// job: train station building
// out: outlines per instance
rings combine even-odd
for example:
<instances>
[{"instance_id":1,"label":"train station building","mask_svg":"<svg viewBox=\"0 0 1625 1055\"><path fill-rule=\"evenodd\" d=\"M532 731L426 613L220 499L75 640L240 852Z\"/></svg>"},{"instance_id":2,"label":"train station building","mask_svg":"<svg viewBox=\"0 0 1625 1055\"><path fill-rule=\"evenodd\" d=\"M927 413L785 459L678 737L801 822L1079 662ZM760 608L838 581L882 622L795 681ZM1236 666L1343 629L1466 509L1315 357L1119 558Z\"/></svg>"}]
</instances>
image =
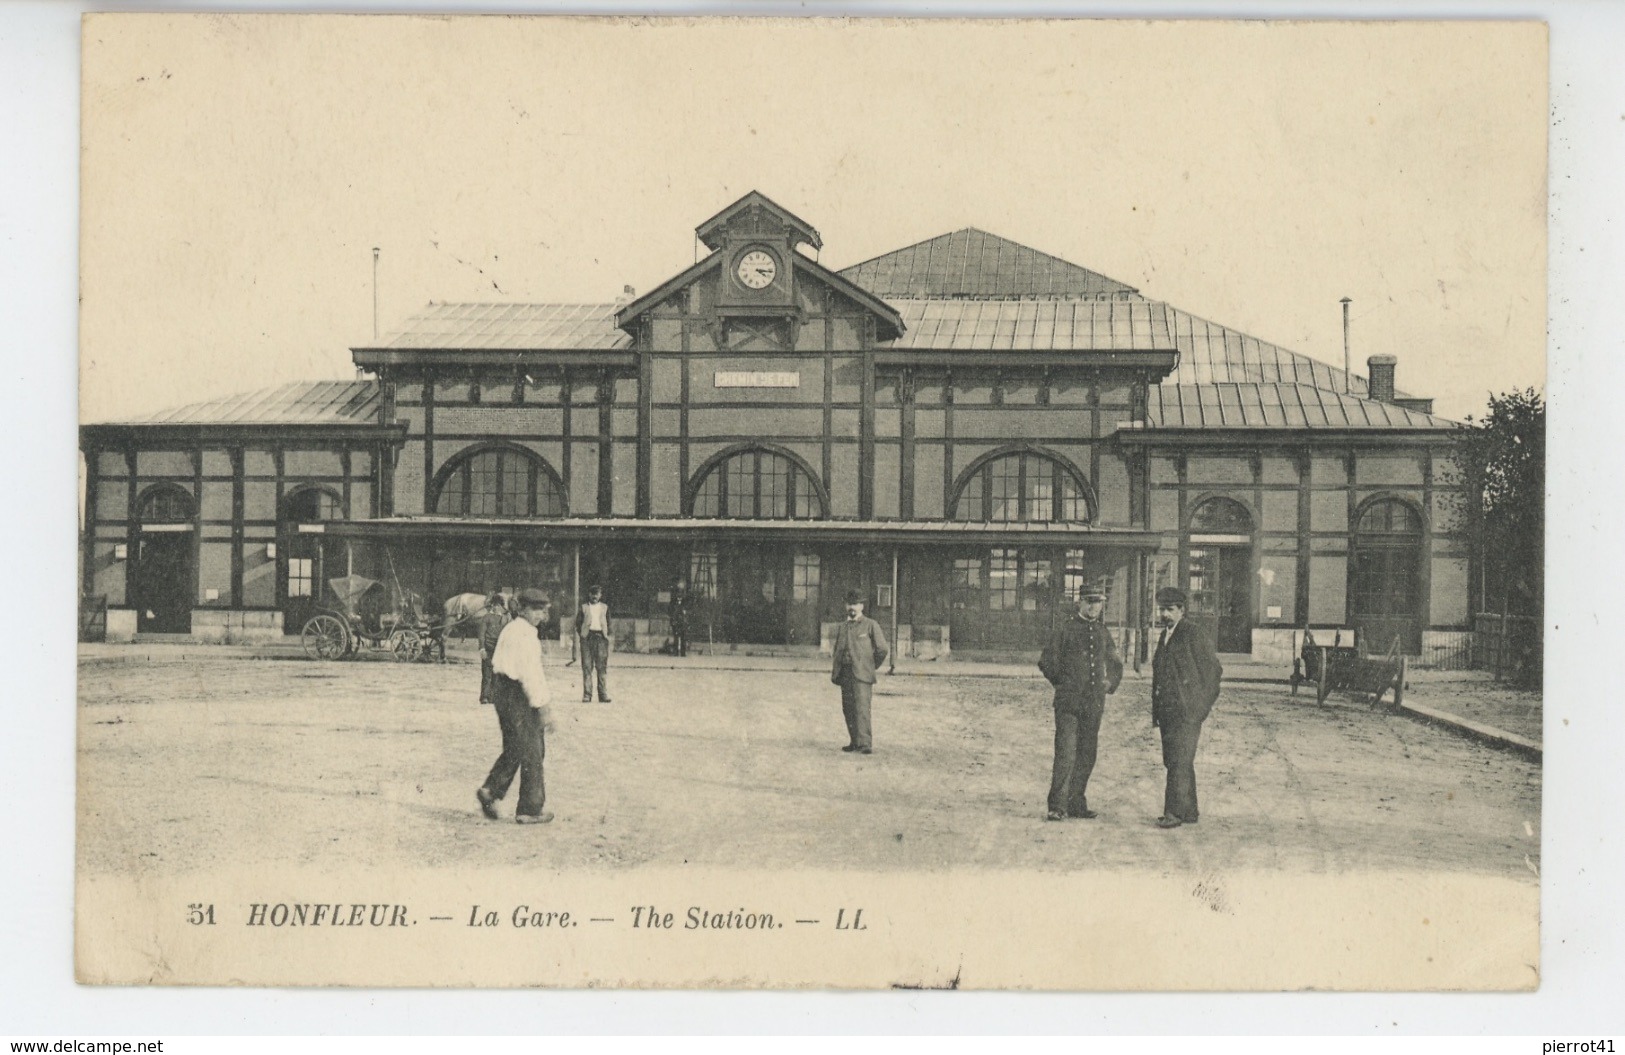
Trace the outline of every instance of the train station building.
<instances>
[{"instance_id":1,"label":"train station building","mask_svg":"<svg viewBox=\"0 0 1625 1055\"><path fill-rule=\"evenodd\" d=\"M565 617L589 582L606 587L619 649L657 650L668 641L667 604L677 582L688 583L696 648L813 650L826 642L847 589L859 589L906 656L1030 653L1082 584L1103 583L1125 648L1143 656L1155 589L1180 585L1225 652L1284 657L1305 627L1429 660L1461 648L1469 627L1473 578L1454 425L1396 388L1394 357L1372 356L1362 377L1184 312L1091 270L973 228L956 231L835 271L818 263L819 231L764 196L752 192L697 227L706 255L655 289L617 304L432 303L381 340L351 349L359 378L295 384L80 429L86 472L82 589L106 601L110 636L163 632L231 640L298 632L333 577L355 572L396 583L429 599L536 584L553 592Z\"/></svg>"}]
</instances>

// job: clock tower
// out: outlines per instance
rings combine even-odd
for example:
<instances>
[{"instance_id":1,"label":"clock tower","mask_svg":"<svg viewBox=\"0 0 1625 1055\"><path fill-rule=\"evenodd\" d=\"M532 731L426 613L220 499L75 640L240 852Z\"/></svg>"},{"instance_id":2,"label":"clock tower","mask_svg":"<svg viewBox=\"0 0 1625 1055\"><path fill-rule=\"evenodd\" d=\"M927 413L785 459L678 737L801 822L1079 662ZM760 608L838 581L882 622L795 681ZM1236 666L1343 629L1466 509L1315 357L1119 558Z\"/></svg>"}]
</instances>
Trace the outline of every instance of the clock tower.
<instances>
[{"instance_id":1,"label":"clock tower","mask_svg":"<svg viewBox=\"0 0 1625 1055\"><path fill-rule=\"evenodd\" d=\"M719 315L792 318L798 315L794 293L796 247L803 245L821 248L820 235L810 225L754 190L699 226L695 233L706 246L722 255L715 307Z\"/></svg>"}]
</instances>

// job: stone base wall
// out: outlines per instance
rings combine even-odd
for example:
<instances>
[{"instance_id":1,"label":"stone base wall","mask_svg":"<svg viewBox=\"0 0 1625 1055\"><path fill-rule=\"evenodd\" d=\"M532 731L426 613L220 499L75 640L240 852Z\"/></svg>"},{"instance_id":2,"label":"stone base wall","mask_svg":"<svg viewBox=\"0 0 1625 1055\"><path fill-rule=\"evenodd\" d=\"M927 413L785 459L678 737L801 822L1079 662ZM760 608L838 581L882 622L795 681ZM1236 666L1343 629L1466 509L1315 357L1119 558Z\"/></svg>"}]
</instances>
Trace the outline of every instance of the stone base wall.
<instances>
[{"instance_id":1,"label":"stone base wall","mask_svg":"<svg viewBox=\"0 0 1625 1055\"><path fill-rule=\"evenodd\" d=\"M133 642L137 631L137 612L133 609L108 607L106 615L106 632L105 641L109 643L126 643Z\"/></svg>"},{"instance_id":2,"label":"stone base wall","mask_svg":"<svg viewBox=\"0 0 1625 1055\"><path fill-rule=\"evenodd\" d=\"M1421 655L1411 657L1411 666L1422 669L1469 669L1471 662L1473 632L1469 631L1428 630L1423 632ZM1304 631L1300 629L1280 628L1254 628L1251 654L1254 661L1280 666L1289 671L1301 649ZM1317 628L1312 631L1317 644L1349 647L1357 644L1356 633L1350 628Z\"/></svg>"},{"instance_id":3,"label":"stone base wall","mask_svg":"<svg viewBox=\"0 0 1625 1055\"><path fill-rule=\"evenodd\" d=\"M281 642L283 635L283 615L282 611L215 609L195 609L192 614L192 638L200 642L222 644L264 644Z\"/></svg>"}]
</instances>

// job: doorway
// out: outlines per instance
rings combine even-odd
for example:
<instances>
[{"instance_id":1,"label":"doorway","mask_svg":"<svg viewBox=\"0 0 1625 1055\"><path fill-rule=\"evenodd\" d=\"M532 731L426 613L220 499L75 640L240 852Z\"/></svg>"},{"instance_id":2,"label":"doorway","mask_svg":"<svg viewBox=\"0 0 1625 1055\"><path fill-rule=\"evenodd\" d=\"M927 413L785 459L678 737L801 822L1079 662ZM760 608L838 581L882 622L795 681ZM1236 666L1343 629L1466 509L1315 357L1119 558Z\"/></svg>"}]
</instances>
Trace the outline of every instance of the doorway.
<instances>
[{"instance_id":1,"label":"doorway","mask_svg":"<svg viewBox=\"0 0 1625 1055\"><path fill-rule=\"evenodd\" d=\"M724 548L720 554L718 593L720 608L718 624L724 640L740 644L783 644L787 642L788 619L792 577L790 555L770 545L738 544Z\"/></svg>"},{"instance_id":2,"label":"doorway","mask_svg":"<svg viewBox=\"0 0 1625 1055\"><path fill-rule=\"evenodd\" d=\"M179 531L146 531L140 535L134 573L134 600L137 613L137 632L190 634L194 587L193 562L193 533L190 529Z\"/></svg>"},{"instance_id":3,"label":"doorway","mask_svg":"<svg viewBox=\"0 0 1625 1055\"><path fill-rule=\"evenodd\" d=\"M1188 598L1190 612L1213 623L1216 629L1217 651L1229 653L1247 653L1251 651L1251 547L1238 545L1193 545L1189 552Z\"/></svg>"}]
</instances>

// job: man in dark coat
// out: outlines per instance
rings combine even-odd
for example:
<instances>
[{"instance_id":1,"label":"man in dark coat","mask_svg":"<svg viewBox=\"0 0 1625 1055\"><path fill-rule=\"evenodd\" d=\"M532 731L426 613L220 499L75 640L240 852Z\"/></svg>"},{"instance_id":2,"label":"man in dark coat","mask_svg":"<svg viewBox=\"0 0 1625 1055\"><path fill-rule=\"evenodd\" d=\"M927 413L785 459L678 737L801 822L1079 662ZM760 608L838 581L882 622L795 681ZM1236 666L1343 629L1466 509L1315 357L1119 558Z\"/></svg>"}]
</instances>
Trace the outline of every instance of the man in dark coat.
<instances>
[{"instance_id":1,"label":"man in dark coat","mask_svg":"<svg viewBox=\"0 0 1625 1055\"><path fill-rule=\"evenodd\" d=\"M1039 670L1055 688L1054 705L1055 726L1054 757L1046 820L1056 821L1072 818L1092 819L1098 815L1087 806L1087 784L1097 757L1098 735L1103 715L1106 695L1116 691L1124 669L1103 619L1106 597L1100 589L1086 588L1080 596L1078 610L1055 629L1039 660Z\"/></svg>"},{"instance_id":2,"label":"man in dark coat","mask_svg":"<svg viewBox=\"0 0 1625 1055\"><path fill-rule=\"evenodd\" d=\"M478 639L482 671L480 695L481 704L491 705L492 659L500 634L512 616L508 599L499 592L494 592L488 598L479 624Z\"/></svg>"},{"instance_id":3,"label":"man in dark coat","mask_svg":"<svg viewBox=\"0 0 1625 1055\"><path fill-rule=\"evenodd\" d=\"M1152 708L1153 726L1160 728L1163 758L1167 773L1164 810L1156 825L1169 829L1197 822L1199 814L1193 762L1202 726L1220 692L1222 668L1209 635L1185 618L1186 595L1176 588L1162 588L1156 594L1158 616L1163 628L1153 662Z\"/></svg>"},{"instance_id":4,"label":"man in dark coat","mask_svg":"<svg viewBox=\"0 0 1625 1055\"><path fill-rule=\"evenodd\" d=\"M888 643L878 623L864 615L864 598L858 591L850 591L846 599L846 620L838 625L833 642L833 661L831 682L841 687L843 712L849 735L849 744L841 750L869 755L873 749L870 709L876 668L883 664L889 652Z\"/></svg>"},{"instance_id":5,"label":"man in dark coat","mask_svg":"<svg viewBox=\"0 0 1625 1055\"><path fill-rule=\"evenodd\" d=\"M675 656L686 657L688 644L689 601L686 584L682 581L677 581L669 605L669 615L672 638L672 649Z\"/></svg>"}]
</instances>

